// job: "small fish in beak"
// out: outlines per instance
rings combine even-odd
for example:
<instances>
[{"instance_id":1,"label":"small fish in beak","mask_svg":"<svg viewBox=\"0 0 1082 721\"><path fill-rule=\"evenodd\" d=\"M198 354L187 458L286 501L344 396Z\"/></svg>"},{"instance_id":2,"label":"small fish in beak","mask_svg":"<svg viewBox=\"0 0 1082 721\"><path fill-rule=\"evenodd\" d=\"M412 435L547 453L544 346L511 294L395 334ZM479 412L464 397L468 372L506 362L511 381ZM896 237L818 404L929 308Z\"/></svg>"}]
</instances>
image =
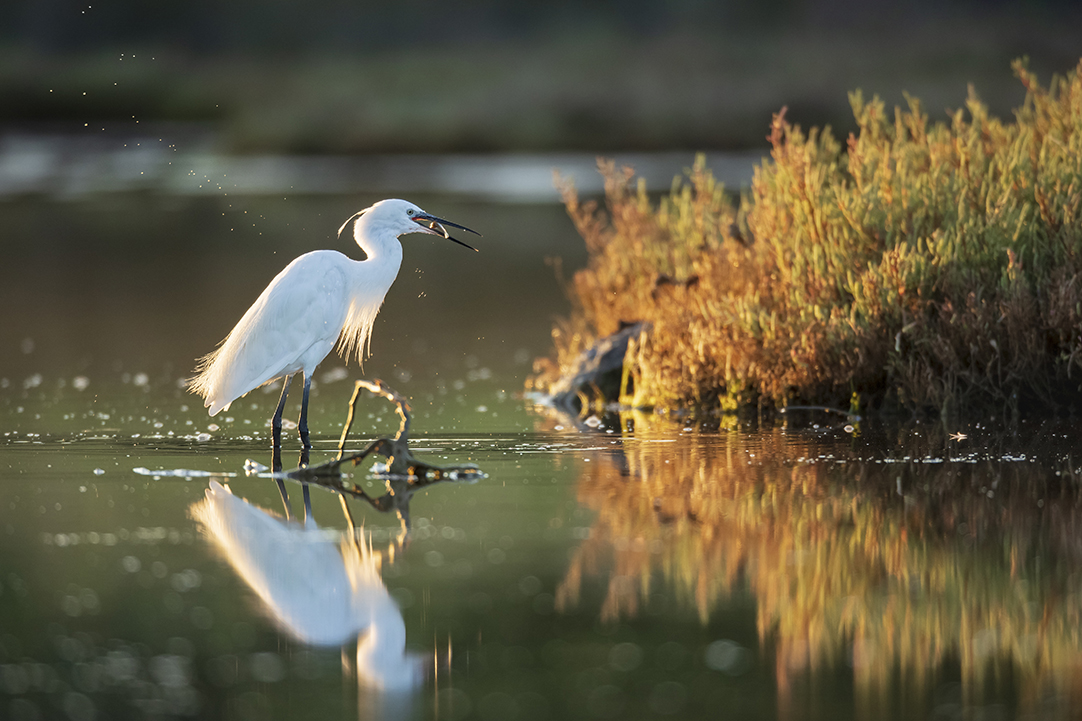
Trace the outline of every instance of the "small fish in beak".
<instances>
[{"instance_id":1,"label":"small fish in beak","mask_svg":"<svg viewBox=\"0 0 1082 721\"><path fill-rule=\"evenodd\" d=\"M481 236L481 234L469 228L429 214L424 213L413 216L414 221L423 226L428 223L427 228L433 233L442 235L444 238L477 252L476 248L456 238L452 237L444 226L451 226Z\"/></svg>"}]
</instances>

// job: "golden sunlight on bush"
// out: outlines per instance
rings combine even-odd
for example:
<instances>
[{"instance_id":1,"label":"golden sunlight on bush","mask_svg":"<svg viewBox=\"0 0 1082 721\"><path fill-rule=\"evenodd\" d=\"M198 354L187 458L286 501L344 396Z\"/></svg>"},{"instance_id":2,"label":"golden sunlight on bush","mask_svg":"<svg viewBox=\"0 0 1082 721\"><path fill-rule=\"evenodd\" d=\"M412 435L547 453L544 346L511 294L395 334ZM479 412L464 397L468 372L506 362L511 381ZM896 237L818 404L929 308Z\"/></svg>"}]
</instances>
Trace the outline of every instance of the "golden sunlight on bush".
<instances>
[{"instance_id":1,"label":"golden sunlight on bush","mask_svg":"<svg viewBox=\"0 0 1082 721\"><path fill-rule=\"evenodd\" d=\"M1013 65L1028 94L1013 123L993 119L974 92L948 122L931 123L916 98L889 114L879 98L866 103L859 90L850 97L859 130L842 144L827 129L803 131L776 114L771 129L771 158L757 168L751 188L734 205L698 159L686 182L677 180L670 195L653 204L641 184L634 189L631 170L600 163L606 184L605 208L580 200L569 183L562 186L566 206L590 253L588 267L577 273L570 288L575 311L553 332L558 365L565 370L581 350L630 322L652 324L627 350L624 405L714 411L767 402L779 406L796 401L847 407L855 393L866 408L996 408L1055 407L1082 397L1082 66L1044 89L1020 61ZM557 372L551 364L532 384L545 389Z\"/></svg>"},{"instance_id":2,"label":"golden sunlight on bush","mask_svg":"<svg viewBox=\"0 0 1082 721\"><path fill-rule=\"evenodd\" d=\"M689 436L675 443L655 443L648 416L637 415L635 435L624 438L625 458L583 464L578 501L598 514L589 536L576 551L557 594L558 610L578 606L584 585L599 584L606 590L599 615L606 623L637 616L658 592L683 612L693 611L703 623L734 594L753 595L761 642L775 653L779 703L785 708L793 683L820 670L851 664L858 696L869 711L934 687L945 668L960 664L963 694L971 696L1006 675L1015 680L1023 706L1075 701L1082 659L1082 606L1075 569L1082 557L1082 520L1073 489L1035 491L1032 466L970 459L950 459L941 434L926 434L923 446L899 433L897 463L859 459L842 446L836 457L806 458L800 439L779 430L752 445L744 434L709 437ZM671 429L657 437L672 438Z\"/></svg>"}]
</instances>

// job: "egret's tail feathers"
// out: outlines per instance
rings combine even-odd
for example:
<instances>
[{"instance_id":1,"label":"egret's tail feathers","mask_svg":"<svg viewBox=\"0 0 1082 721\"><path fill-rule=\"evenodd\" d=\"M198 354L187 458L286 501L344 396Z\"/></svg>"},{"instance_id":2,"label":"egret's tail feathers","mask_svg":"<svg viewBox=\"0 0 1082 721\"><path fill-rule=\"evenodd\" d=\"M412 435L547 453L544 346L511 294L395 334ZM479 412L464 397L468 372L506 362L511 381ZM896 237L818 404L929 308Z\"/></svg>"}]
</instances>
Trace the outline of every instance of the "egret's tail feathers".
<instances>
[{"instance_id":1,"label":"egret's tail feathers","mask_svg":"<svg viewBox=\"0 0 1082 721\"><path fill-rule=\"evenodd\" d=\"M221 347L200 359L195 371L197 375L187 380L187 390L204 398L204 407L209 409L209 415L214 416L223 411L227 411L234 401L256 388L273 382L282 377L281 373L274 373L282 365L276 362L264 365L254 370L241 367L238 371L237 354L237 344L232 343L228 337Z\"/></svg>"},{"instance_id":2,"label":"egret's tail feathers","mask_svg":"<svg viewBox=\"0 0 1082 721\"><path fill-rule=\"evenodd\" d=\"M228 408L232 399L223 402L218 396L217 390L219 385L215 366L215 362L221 350L221 348L199 359L196 371L196 375L188 380L186 386L189 391L205 398L204 406L210 409L209 413L212 417L219 412Z\"/></svg>"},{"instance_id":3,"label":"egret's tail feathers","mask_svg":"<svg viewBox=\"0 0 1082 721\"><path fill-rule=\"evenodd\" d=\"M208 400L204 406L209 408L209 415L213 417L222 411L228 411L232 401L224 403L220 401L213 401Z\"/></svg>"}]
</instances>

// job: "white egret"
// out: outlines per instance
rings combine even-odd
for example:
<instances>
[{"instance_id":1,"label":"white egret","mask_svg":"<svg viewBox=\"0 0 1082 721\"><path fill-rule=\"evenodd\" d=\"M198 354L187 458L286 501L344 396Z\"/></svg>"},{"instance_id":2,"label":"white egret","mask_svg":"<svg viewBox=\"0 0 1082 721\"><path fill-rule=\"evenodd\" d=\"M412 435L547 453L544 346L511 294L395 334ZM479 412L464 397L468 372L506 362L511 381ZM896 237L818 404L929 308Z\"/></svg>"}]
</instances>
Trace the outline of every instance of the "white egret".
<instances>
[{"instance_id":1,"label":"white egret","mask_svg":"<svg viewBox=\"0 0 1082 721\"><path fill-rule=\"evenodd\" d=\"M292 375L303 373L304 385L298 430L305 449L310 447L307 420L309 393L314 370L336 345L347 360L355 351L360 361L367 354L374 320L400 268L403 250L397 237L410 233L434 233L473 250L477 249L449 235L446 225L480 235L475 231L424 212L414 204L398 199L387 199L351 216L339 230L339 236L354 221L354 239L368 257L358 262L337 251L319 250L300 255L275 277L216 350L200 359L196 376L189 381L188 389L204 397L211 417L228 408L233 401L260 386L284 377L283 391L272 421L274 447L280 446L281 420Z\"/></svg>"}]
</instances>

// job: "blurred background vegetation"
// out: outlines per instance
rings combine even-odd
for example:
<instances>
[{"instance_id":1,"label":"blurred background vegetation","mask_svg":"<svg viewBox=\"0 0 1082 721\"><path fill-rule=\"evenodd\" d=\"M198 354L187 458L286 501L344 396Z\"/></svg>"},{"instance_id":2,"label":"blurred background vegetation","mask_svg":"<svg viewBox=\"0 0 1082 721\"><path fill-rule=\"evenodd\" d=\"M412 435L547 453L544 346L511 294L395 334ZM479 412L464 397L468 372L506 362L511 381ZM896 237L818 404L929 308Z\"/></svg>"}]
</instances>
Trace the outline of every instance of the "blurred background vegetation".
<instances>
[{"instance_id":1,"label":"blurred background vegetation","mask_svg":"<svg viewBox=\"0 0 1082 721\"><path fill-rule=\"evenodd\" d=\"M235 0L225 3L208 0L4 0L0 10L0 127L122 134L154 124L173 124L171 138L184 138L184 129L213 134L219 151L317 153L674 150L724 150L764 146L772 112L786 104L790 121L804 126L830 124L843 134L855 127L845 93L857 87L883 98L888 107L901 102L903 90L922 99L933 120L957 105L972 82L994 115L1007 117L1024 93L1008 72L1010 60L1026 54L1040 79L1072 68L1082 54L1082 8L1066 0L902 0L887 4L845 0L675 0L668 2L504 2L477 0L446 2L345 3L338 0Z\"/></svg>"}]
</instances>

